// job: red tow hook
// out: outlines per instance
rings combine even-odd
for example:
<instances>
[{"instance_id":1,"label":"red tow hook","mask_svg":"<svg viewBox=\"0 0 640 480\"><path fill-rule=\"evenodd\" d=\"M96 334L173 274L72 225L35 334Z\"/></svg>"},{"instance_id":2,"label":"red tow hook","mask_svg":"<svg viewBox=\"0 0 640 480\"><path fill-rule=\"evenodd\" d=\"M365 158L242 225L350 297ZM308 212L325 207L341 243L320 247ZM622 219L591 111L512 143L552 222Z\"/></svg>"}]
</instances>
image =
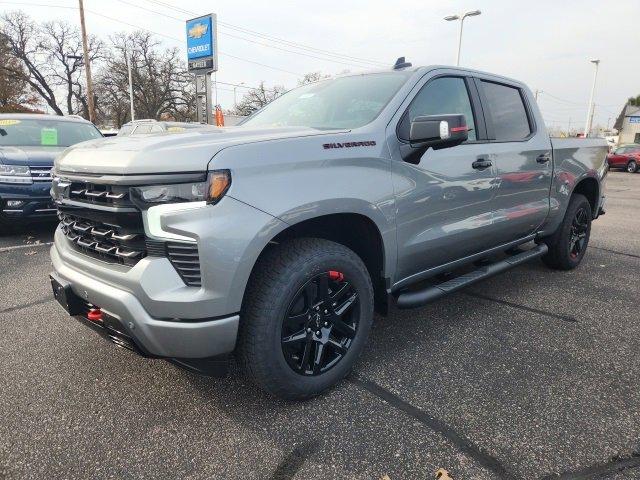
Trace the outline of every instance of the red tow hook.
<instances>
[{"instance_id":1,"label":"red tow hook","mask_svg":"<svg viewBox=\"0 0 640 480\"><path fill-rule=\"evenodd\" d=\"M336 271L329 271L329 278L333 281L343 281L344 279L344 274L340 272Z\"/></svg>"},{"instance_id":2,"label":"red tow hook","mask_svg":"<svg viewBox=\"0 0 640 480\"><path fill-rule=\"evenodd\" d=\"M103 320L103 314L100 308L91 308L88 313L87 316L88 320L95 322L98 322Z\"/></svg>"}]
</instances>

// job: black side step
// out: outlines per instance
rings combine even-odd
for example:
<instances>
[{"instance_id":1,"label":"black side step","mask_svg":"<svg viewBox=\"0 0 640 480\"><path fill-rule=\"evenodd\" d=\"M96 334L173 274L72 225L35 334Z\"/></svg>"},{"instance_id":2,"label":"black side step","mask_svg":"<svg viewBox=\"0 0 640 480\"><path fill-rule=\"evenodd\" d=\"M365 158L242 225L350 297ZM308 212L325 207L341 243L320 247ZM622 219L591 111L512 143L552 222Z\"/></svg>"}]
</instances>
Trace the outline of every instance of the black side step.
<instances>
[{"instance_id":1,"label":"black side step","mask_svg":"<svg viewBox=\"0 0 640 480\"><path fill-rule=\"evenodd\" d=\"M419 307L431 302L443 296L468 286L476 282L487 278L519 265L532 259L540 257L547 253L548 247L544 244L540 244L534 248L489 265L484 266L473 271L462 275L440 284L416 291L410 291L400 294L397 299L397 306L401 309L405 309Z\"/></svg>"}]
</instances>

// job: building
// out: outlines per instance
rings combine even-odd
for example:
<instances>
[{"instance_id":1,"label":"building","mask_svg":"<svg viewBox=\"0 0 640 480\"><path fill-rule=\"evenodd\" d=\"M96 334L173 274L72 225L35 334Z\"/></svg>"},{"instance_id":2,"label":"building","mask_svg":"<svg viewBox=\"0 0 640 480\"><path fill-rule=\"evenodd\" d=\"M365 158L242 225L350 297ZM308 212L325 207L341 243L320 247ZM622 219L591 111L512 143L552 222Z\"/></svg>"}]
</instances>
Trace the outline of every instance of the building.
<instances>
[{"instance_id":1,"label":"building","mask_svg":"<svg viewBox=\"0 0 640 480\"><path fill-rule=\"evenodd\" d=\"M619 131L619 139L618 144L620 145L634 143L640 144L640 106L627 105L623 113L616 123L616 127Z\"/></svg>"}]
</instances>

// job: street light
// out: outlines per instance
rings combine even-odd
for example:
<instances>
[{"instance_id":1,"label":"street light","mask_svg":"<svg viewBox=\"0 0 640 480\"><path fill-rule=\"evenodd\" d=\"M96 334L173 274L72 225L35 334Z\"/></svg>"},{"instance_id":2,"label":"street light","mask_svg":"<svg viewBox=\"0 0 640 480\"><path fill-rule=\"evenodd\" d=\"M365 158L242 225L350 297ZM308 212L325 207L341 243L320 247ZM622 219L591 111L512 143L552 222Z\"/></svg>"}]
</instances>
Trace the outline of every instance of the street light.
<instances>
[{"instance_id":1,"label":"street light","mask_svg":"<svg viewBox=\"0 0 640 480\"><path fill-rule=\"evenodd\" d=\"M586 123L584 133L584 137L587 138L591 130L594 107L594 99L596 82L598 70L600 59L593 59L589 61L595 65L594 74L591 92L588 107Z\"/></svg>"},{"instance_id":2,"label":"street light","mask_svg":"<svg viewBox=\"0 0 640 480\"><path fill-rule=\"evenodd\" d=\"M469 11L463 14L457 15L450 15L443 18L447 21L453 21L460 20L458 41L456 61L456 66L459 66L460 62L460 57L462 36L464 19L467 17L480 15L482 11L478 10L472 10L474 11Z\"/></svg>"},{"instance_id":3,"label":"street light","mask_svg":"<svg viewBox=\"0 0 640 480\"><path fill-rule=\"evenodd\" d=\"M242 82L238 85L234 86L233 90L234 94L234 108L238 109L237 108L237 100L236 93L237 87L245 85L245 82Z\"/></svg>"}]
</instances>

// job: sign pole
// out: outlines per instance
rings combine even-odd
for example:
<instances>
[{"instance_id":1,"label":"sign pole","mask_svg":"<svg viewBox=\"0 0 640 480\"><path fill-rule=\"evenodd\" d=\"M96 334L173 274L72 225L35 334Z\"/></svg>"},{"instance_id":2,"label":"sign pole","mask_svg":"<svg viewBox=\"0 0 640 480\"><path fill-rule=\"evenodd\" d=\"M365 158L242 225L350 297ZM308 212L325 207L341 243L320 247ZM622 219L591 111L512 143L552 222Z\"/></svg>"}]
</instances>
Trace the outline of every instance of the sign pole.
<instances>
[{"instance_id":1,"label":"sign pole","mask_svg":"<svg viewBox=\"0 0 640 480\"><path fill-rule=\"evenodd\" d=\"M217 72L218 66L217 27L217 17L214 13L186 21L188 70L195 75L197 119L199 123L214 124L211 72ZM216 102L217 100L217 85L216 87Z\"/></svg>"}]
</instances>

